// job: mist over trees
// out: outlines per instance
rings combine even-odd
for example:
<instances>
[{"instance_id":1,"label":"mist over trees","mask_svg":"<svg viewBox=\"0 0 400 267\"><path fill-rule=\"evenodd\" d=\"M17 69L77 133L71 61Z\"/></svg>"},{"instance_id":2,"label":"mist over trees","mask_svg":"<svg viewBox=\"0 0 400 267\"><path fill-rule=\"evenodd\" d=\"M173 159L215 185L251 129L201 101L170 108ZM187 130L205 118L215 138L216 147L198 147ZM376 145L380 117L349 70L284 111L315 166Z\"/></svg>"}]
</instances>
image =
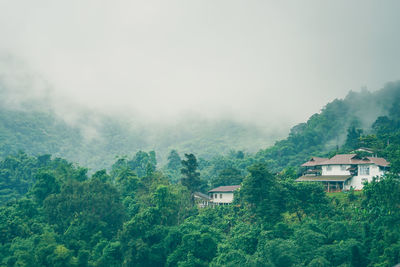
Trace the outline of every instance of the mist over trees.
<instances>
[{"instance_id":1,"label":"mist over trees","mask_svg":"<svg viewBox=\"0 0 400 267\"><path fill-rule=\"evenodd\" d=\"M396 117L397 115L394 109L399 98L400 82L389 83L381 90L374 92L370 92L365 90L358 93L350 92L343 100L337 99L328 104L318 113L312 115L306 123L301 123L291 128L288 138L276 142L274 146L265 149L261 149L256 155L257 159L267 162L270 168L275 171L279 171L286 166L298 166L302 163L308 160L311 155L316 156L325 156L330 155L332 151L342 152L363 146L369 147L374 144L371 142L364 142L359 139L362 135L362 140L367 137L374 138L375 132L374 126L377 119L381 120ZM372 148L382 150L379 146L374 145Z\"/></svg>"},{"instance_id":2,"label":"mist over trees","mask_svg":"<svg viewBox=\"0 0 400 267\"><path fill-rule=\"evenodd\" d=\"M22 151L35 155L52 154L86 166L91 169L109 168L116 156L132 156L140 150L156 150L158 162L166 163L171 150L176 149L188 153L195 152L201 157L210 158L221 153L227 153L233 149L243 149L254 152L260 147L272 144L273 140L281 136L280 131L266 130L254 125L250 126L231 120L220 119L216 121L201 119L187 119L169 124L161 125L149 122L131 120L129 116L121 117L114 115L99 114L93 111L82 110L82 117L70 119L51 110L43 110L35 106L22 108L11 105L0 105L0 112L0 156L4 157ZM7 92L0 92L0 97L7 98Z\"/></svg>"},{"instance_id":3,"label":"mist over trees","mask_svg":"<svg viewBox=\"0 0 400 267\"><path fill-rule=\"evenodd\" d=\"M165 162L160 163L155 149L139 149L127 155L115 154L111 165L104 164L90 171L84 164L77 164L58 156L60 141L67 149L74 141L76 146L62 153L82 153L91 146L81 146L79 137L81 133L41 113L30 113L29 117L23 112L3 110L1 134L0 187L0 266L392 266L400 262L400 210L400 83L391 83L379 92L350 93L345 99L332 101L306 122L293 127L288 137L254 154L240 150L233 150L208 157L200 157L194 152L185 154L178 148L170 149ZM348 153L360 147L368 147L391 162L391 171L381 179L366 183L362 191L333 194L327 194L319 183L298 183L293 181L298 177L299 165L313 156L331 156L337 153ZM200 209L193 203L192 192L199 191L205 193L216 186L241 184L231 205ZM113 127L113 142L118 143L118 128ZM94 150L100 159L108 150ZM16 151L25 147L33 149L26 152ZM373 120L369 110L376 110ZM52 149L57 156L46 153Z\"/></svg>"},{"instance_id":4,"label":"mist over trees","mask_svg":"<svg viewBox=\"0 0 400 267\"><path fill-rule=\"evenodd\" d=\"M35 155L50 154L87 166L90 171L109 167L117 156L126 156L131 157L140 150L156 152L158 162L164 165L168 160L169 152L174 149L182 153L195 153L198 158L210 159L222 155L227 155L232 150L242 151L252 153L258 151L257 160L267 161L279 157L279 162L275 162L270 166L276 172L286 165L296 166L305 160L311 154L321 154L343 146L347 142L357 142L358 132L362 130L366 134L372 131L373 124L378 117L385 118L396 99L399 83L388 83L383 90L372 92L367 91L351 92L342 100L338 99L326 105L319 113L315 114L305 123L293 126L287 139L279 141L272 147L266 147L283 135L275 132L272 128L265 131L252 124L247 125L228 120L220 121L201 120L197 122L191 119L171 126L160 126L132 121L128 119L94 113L88 110L81 110L81 118L66 121L50 109L39 108L33 104L24 108L12 105L6 101L9 90L0 91L3 103L0 109L0 156L4 157L22 151ZM353 135L353 139L346 137L349 133ZM291 154L296 156L287 157Z\"/></svg>"}]
</instances>

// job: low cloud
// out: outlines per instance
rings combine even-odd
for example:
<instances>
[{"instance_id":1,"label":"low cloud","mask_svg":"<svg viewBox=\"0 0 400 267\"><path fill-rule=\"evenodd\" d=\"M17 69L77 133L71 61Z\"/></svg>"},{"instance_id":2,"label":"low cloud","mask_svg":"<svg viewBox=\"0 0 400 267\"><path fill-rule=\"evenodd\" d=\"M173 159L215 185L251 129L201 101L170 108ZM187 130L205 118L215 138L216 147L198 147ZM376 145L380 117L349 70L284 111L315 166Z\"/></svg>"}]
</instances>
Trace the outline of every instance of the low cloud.
<instances>
[{"instance_id":1,"label":"low cloud","mask_svg":"<svg viewBox=\"0 0 400 267\"><path fill-rule=\"evenodd\" d=\"M83 110L105 114L122 114L134 121L157 124L171 124L187 117L211 120L229 119L266 128L286 128L305 120L332 99L344 97L350 89L356 90L365 85L371 90L379 89L385 82L398 79L400 67L399 55L400 37L395 34L400 25L396 12L400 6L396 0L383 3L359 1L352 2L342 1L322 5L318 0L305 3L281 3L266 1L247 3L236 1L203 2L166 1L78 1L56 2L48 0L34 1L5 1L0 4L0 34L3 38L0 47L1 63L0 74L9 91L8 105L16 105L19 100L26 104L28 99L42 101L71 123L80 120Z\"/></svg>"}]
</instances>

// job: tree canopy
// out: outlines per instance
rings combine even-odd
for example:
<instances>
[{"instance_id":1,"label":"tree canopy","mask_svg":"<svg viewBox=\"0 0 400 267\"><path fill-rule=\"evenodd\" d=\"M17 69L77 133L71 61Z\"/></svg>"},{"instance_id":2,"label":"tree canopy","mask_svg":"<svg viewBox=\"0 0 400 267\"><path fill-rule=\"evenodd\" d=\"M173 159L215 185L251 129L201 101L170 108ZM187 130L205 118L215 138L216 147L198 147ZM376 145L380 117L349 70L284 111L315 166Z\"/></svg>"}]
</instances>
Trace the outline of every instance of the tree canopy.
<instances>
[{"instance_id":1,"label":"tree canopy","mask_svg":"<svg viewBox=\"0 0 400 267\"><path fill-rule=\"evenodd\" d=\"M182 160L177 149L171 151L168 162L160 163L154 150L147 151L136 149L128 155L119 155L110 166L91 169L47 153L17 152L18 142L31 142L35 152L39 152L43 138L25 140L17 135L10 140L17 141L14 147L7 141L1 142L0 175L0 266L259 266L394 266L400 262L400 229L398 223L400 216L400 125L399 84L388 84L384 90L371 93L350 93L344 100L335 100L306 122L293 127L288 137L255 154L240 150L233 150L206 158L187 152ZM299 170L299 165L312 156L327 156L354 151L360 147L366 147L391 162L390 171L384 176L365 184L362 191L326 193L320 183L295 183ZM233 204L203 208L193 205L193 192L198 191L205 193L213 187L241 184L241 188L235 192ZM14 128L28 131L21 121L10 122L4 118L0 131L0 137L6 121ZM73 141L74 135L58 125L65 135L65 142ZM370 114L370 109L374 115L368 121L358 114ZM370 106L361 106L366 101L372 101ZM48 138L48 144L58 139ZM110 139L114 129L110 125ZM33 130L31 138L39 134ZM32 115L32 121L41 119ZM125 140L115 140L123 144Z\"/></svg>"}]
</instances>

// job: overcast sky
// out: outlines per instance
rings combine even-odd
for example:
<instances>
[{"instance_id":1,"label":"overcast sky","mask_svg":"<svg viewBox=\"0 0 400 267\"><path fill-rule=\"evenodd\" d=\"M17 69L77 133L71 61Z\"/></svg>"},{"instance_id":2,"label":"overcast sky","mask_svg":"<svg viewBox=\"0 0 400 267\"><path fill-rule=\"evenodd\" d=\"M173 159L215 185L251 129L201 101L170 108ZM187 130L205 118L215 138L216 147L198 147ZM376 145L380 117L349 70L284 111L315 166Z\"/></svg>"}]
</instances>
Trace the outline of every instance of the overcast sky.
<instances>
[{"instance_id":1,"label":"overcast sky","mask_svg":"<svg viewBox=\"0 0 400 267\"><path fill-rule=\"evenodd\" d=\"M74 103L103 110L117 109L164 121L183 113L198 113L206 117L234 116L240 119L265 124L277 122L294 123L304 121L328 102L345 96L349 90L357 91L364 86L371 90L377 90L387 82L400 79L400 1L251 1L220 0L144 1L113 1L0 0L0 73L3 77L12 77L14 72L28 72L44 81L46 89L59 104Z\"/></svg>"}]
</instances>

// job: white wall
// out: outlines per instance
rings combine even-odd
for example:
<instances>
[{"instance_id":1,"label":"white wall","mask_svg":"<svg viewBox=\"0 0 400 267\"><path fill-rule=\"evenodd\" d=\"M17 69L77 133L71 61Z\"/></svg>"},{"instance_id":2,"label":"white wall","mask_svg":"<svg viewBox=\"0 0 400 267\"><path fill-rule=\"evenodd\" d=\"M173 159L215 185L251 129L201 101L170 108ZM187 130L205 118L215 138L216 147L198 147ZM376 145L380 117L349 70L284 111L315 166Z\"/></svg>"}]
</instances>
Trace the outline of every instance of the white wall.
<instances>
[{"instance_id":1,"label":"white wall","mask_svg":"<svg viewBox=\"0 0 400 267\"><path fill-rule=\"evenodd\" d=\"M325 165L323 166L322 167L322 175L350 175L350 171L347 171L348 168L350 168L350 165ZM330 171L329 169L330 166Z\"/></svg>"},{"instance_id":2,"label":"white wall","mask_svg":"<svg viewBox=\"0 0 400 267\"><path fill-rule=\"evenodd\" d=\"M225 192L221 193L217 192L219 193L213 193L213 197L211 201L215 203L231 203L233 202L233 198L234 196L233 192ZM211 197L211 192L210 195ZM222 195L222 199L221 197Z\"/></svg>"},{"instance_id":3,"label":"white wall","mask_svg":"<svg viewBox=\"0 0 400 267\"><path fill-rule=\"evenodd\" d=\"M361 164L357 166L358 170L358 175L353 177L346 182L344 189L348 190L352 187L357 190L362 190L364 181L372 182L373 177L379 176L377 177L383 176L384 172L380 170L378 165L372 164ZM323 165L322 168L322 175L351 175L347 169L351 167L350 165ZM363 165L369 167L369 174L362 174L361 169Z\"/></svg>"},{"instance_id":4,"label":"white wall","mask_svg":"<svg viewBox=\"0 0 400 267\"><path fill-rule=\"evenodd\" d=\"M358 165L358 175L353 177L347 181L347 184L345 185L345 189L348 190L352 187L357 190L362 190L364 181L372 182L373 177L379 176L377 177L383 176L384 172L380 170L378 165L373 164L367 165L363 164L365 165ZM369 168L369 175L365 174L361 174L361 166L368 166Z\"/></svg>"}]
</instances>

